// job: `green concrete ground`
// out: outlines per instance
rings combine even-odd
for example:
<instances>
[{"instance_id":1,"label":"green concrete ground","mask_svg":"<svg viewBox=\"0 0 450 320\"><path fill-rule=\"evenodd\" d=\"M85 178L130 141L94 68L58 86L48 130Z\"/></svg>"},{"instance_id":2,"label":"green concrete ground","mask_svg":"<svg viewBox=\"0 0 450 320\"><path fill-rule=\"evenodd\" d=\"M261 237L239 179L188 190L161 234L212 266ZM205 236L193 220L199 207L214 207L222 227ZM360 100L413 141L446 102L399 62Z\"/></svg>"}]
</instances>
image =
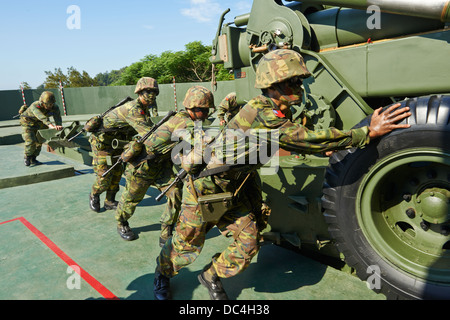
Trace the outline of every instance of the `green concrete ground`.
<instances>
[{"instance_id":1,"label":"green concrete ground","mask_svg":"<svg viewBox=\"0 0 450 320\"><path fill-rule=\"evenodd\" d=\"M23 164L23 145L0 146L0 186L9 178L16 176L32 178L52 170L56 174L45 181L0 189L0 269L2 273L0 280L0 300L69 300L102 299L113 297L128 300L153 300L152 287L156 258L160 250L158 243L160 225L159 218L166 204L156 202L157 190L151 187L129 223L138 236L137 240L130 242L123 241L117 233L113 210L93 213L88 206L88 196L94 178L92 168L44 151L38 159L45 164L27 169ZM378 300L386 298L369 290L364 282L353 276L276 245L269 244L263 246L248 269L242 274L222 281L231 300ZM225 248L229 239L225 238L214 228L208 236L203 252L197 260L171 281L173 300L209 300L208 291L197 282L197 275L215 253ZM82 279L67 266L73 264L82 269ZM73 168L73 176L62 176L58 169ZM125 185L122 178L121 191Z\"/></svg>"}]
</instances>

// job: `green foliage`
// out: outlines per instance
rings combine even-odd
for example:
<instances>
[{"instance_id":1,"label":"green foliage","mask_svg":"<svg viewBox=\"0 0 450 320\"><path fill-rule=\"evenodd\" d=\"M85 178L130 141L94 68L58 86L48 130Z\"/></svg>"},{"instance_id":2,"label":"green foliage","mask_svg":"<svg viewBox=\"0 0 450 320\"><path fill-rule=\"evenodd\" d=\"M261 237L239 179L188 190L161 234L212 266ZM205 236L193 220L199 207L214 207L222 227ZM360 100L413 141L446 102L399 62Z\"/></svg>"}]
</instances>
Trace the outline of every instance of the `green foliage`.
<instances>
[{"instance_id":1,"label":"green foliage","mask_svg":"<svg viewBox=\"0 0 450 320\"><path fill-rule=\"evenodd\" d=\"M99 86L109 86L120 78L120 76L125 69L126 67L121 68L123 69L117 70L113 70L110 72L106 72L97 74L94 79L96 80Z\"/></svg>"},{"instance_id":2,"label":"green foliage","mask_svg":"<svg viewBox=\"0 0 450 320\"><path fill-rule=\"evenodd\" d=\"M46 80L44 81L43 86L45 88L58 88L59 86L60 80L63 86L67 86L68 82L68 77L62 72L61 68L55 68L54 72L48 71L44 71L47 76Z\"/></svg>"},{"instance_id":3,"label":"green foliage","mask_svg":"<svg viewBox=\"0 0 450 320\"><path fill-rule=\"evenodd\" d=\"M211 46L205 46L199 41L189 43L185 46L186 50L177 52L167 51L163 52L160 56L152 55L148 55L138 62L134 63L125 69L117 81L114 82L113 85L134 85L143 76L155 78L160 84L171 83L174 76L177 82L204 82L211 81L212 73L212 66L209 60L211 53ZM222 66L218 66L216 73L216 80L231 80L231 76L224 70Z\"/></svg>"},{"instance_id":4,"label":"green foliage","mask_svg":"<svg viewBox=\"0 0 450 320\"><path fill-rule=\"evenodd\" d=\"M60 68L55 68L54 72L48 71L44 71L47 76L42 88L58 88L60 81L64 87L76 87L120 85L135 85L141 77L151 77L157 80L159 84L173 83L173 76L178 83L191 82L206 82L211 81L212 75L212 65L209 59L211 55L211 46L205 46L199 41L195 41L185 45L186 50L177 52L167 51L163 52L159 56L152 54L147 55L141 60L119 70L114 70L110 72L100 73L93 78L85 71L81 73L73 67L69 67L65 75ZM223 67L223 65L215 65L215 75L217 81L231 80L232 76Z\"/></svg>"},{"instance_id":5,"label":"green foliage","mask_svg":"<svg viewBox=\"0 0 450 320\"><path fill-rule=\"evenodd\" d=\"M32 89L30 85L29 86L28 82L23 82L22 82L20 87L19 85L19 88L23 88L24 90L31 89Z\"/></svg>"},{"instance_id":6,"label":"green foliage","mask_svg":"<svg viewBox=\"0 0 450 320\"><path fill-rule=\"evenodd\" d=\"M85 70L81 73L73 67L67 68L67 75L62 72L61 68L57 68L54 72L49 71L45 71L47 77L43 84L45 88L58 88L61 81L62 87L82 87L97 86L98 82L94 79L93 80Z\"/></svg>"}]
</instances>

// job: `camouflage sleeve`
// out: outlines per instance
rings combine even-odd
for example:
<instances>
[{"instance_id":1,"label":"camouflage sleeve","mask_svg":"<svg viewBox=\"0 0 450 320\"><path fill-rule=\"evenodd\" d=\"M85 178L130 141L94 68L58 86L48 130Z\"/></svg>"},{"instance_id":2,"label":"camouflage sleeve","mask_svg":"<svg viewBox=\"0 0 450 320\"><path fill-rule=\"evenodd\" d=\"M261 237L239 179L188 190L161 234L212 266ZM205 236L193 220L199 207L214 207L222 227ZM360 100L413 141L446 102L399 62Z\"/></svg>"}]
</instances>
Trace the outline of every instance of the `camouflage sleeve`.
<instances>
[{"instance_id":1,"label":"camouflage sleeve","mask_svg":"<svg viewBox=\"0 0 450 320\"><path fill-rule=\"evenodd\" d=\"M318 153L330 150L336 150L357 147L362 148L370 142L368 134L368 127L360 128L346 131L342 131L335 128L331 128L313 131L298 123L294 123L290 121L291 113L285 115L278 110L272 109L269 105L259 104L255 99L254 105L259 109L254 123L258 129L278 130L278 139L279 147L285 150L308 154L313 153Z\"/></svg>"},{"instance_id":2,"label":"camouflage sleeve","mask_svg":"<svg viewBox=\"0 0 450 320\"><path fill-rule=\"evenodd\" d=\"M220 120L224 120L225 115L228 111L228 106L227 101L223 101L218 105L217 110L218 108L217 116Z\"/></svg>"},{"instance_id":3,"label":"camouflage sleeve","mask_svg":"<svg viewBox=\"0 0 450 320\"><path fill-rule=\"evenodd\" d=\"M52 124L48 116L41 111L40 108L37 107L37 104L33 104L29 107L31 114L32 112L33 116L43 123L48 126L51 124Z\"/></svg>"},{"instance_id":4,"label":"camouflage sleeve","mask_svg":"<svg viewBox=\"0 0 450 320\"><path fill-rule=\"evenodd\" d=\"M192 134L192 130L191 130L187 119L179 114L172 117L157 129L144 143L146 147L148 153L165 154L171 151L172 148L181 140L185 140L190 138Z\"/></svg>"},{"instance_id":5,"label":"camouflage sleeve","mask_svg":"<svg viewBox=\"0 0 450 320\"><path fill-rule=\"evenodd\" d=\"M58 106L58 105L55 104L53 107L52 111L53 115L53 119L54 119L56 125L62 125L62 119L60 109Z\"/></svg>"},{"instance_id":6,"label":"camouflage sleeve","mask_svg":"<svg viewBox=\"0 0 450 320\"><path fill-rule=\"evenodd\" d=\"M311 153L317 153L332 150L337 150L355 147L362 148L370 142L368 126L360 128L346 131L342 131L335 128L313 131L299 124L295 124L287 120L280 128L279 143L280 147L288 151L293 151L310 154Z\"/></svg>"},{"instance_id":7,"label":"camouflage sleeve","mask_svg":"<svg viewBox=\"0 0 450 320\"><path fill-rule=\"evenodd\" d=\"M218 106L218 111L217 116L220 120L224 120L226 114L231 111L234 110L237 105L236 98L236 94L235 92L231 92L224 98Z\"/></svg>"}]
</instances>

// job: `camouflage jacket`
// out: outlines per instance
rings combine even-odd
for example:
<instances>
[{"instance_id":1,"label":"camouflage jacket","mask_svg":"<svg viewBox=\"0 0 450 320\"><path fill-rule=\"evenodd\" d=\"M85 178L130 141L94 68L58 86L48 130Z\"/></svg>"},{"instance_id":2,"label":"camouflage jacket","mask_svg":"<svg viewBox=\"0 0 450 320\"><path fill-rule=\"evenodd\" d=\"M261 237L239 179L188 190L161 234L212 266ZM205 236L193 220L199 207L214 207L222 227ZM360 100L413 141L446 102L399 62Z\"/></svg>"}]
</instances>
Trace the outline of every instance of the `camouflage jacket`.
<instances>
[{"instance_id":1,"label":"camouflage jacket","mask_svg":"<svg viewBox=\"0 0 450 320\"><path fill-rule=\"evenodd\" d=\"M232 92L227 95L221 102L218 106L218 110L217 117L221 120L226 120L227 122L235 116L239 111L239 106L237 103L236 97L236 93Z\"/></svg>"},{"instance_id":2,"label":"camouflage jacket","mask_svg":"<svg viewBox=\"0 0 450 320\"><path fill-rule=\"evenodd\" d=\"M53 123L48 119L52 116L54 120L56 125L62 125L62 120L60 111L59 107L55 104L53 105L52 109L47 109L41 105L39 101L36 101L29 106L20 116L20 121L23 126L40 126L43 124L47 126Z\"/></svg>"},{"instance_id":3,"label":"camouflage jacket","mask_svg":"<svg viewBox=\"0 0 450 320\"><path fill-rule=\"evenodd\" d=\"M148 154L163 155L168 156L173 148L182 140L188 142L190 147L192 140L195 123L186 111L181 111L172 117L159 127L144 143Z\"/></svg>"},{"instance_id":4,"label":"camouflage jacket","mask_svg":"<svg viewBox=\"0 0 450 320\"><path fill-rule=\"evenodd\" d=\"M150 118L149 108L142 106L138 98L114 109L103 117L103 131L110 135L115 134L121 134L129 136L133 136L137 133L141 136L145 135L152 128L153 124ZM100 132L98 133L94 133L96 135L104 134Z\"/></svg>"},{"instance_id":5,"label":"camouflage jacket","mask_svg":"<svg viewBox=\"0 0 450 320\"><path fill-rule=\"evenodd\" d=\"M279 148L303 154L309 154L355 147L363 147L369 143L368 127L364 127L347 131L343 131L333 128L315 131L310 130L300 124L291 122L276 106L270 98L261 95L249 101L229 123L211 146L212 150L210 159L206 159L208 164L208 168L229 164L240 164L248 166L250 170L257 169L269 161ZM183 163L183 167L190 172L196 172L201 166L190 163ZM198 158L194 161L198 164Z\"/></svg>"}]
</instances>

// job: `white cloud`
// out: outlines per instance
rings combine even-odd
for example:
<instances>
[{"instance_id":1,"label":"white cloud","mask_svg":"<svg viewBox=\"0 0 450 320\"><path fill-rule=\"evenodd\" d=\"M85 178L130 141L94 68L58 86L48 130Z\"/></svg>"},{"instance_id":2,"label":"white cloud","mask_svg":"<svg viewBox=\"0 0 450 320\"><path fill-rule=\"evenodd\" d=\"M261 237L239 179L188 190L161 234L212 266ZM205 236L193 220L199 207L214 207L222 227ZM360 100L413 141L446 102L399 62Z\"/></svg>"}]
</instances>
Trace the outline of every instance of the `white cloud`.
<instances>
[{"instance_id":1,"label":"white cloud","mask_svg":"<svg viewBox=\"0 0 450 320\"><path fill-rule=\"evenodd\" d=\"M190 0L190 8L185 8L181 9L181 14L185 16L189 17L200 22L210 22L218 18L223 11L219 3L215 0Z\"/></svg>"}]
</instances>

